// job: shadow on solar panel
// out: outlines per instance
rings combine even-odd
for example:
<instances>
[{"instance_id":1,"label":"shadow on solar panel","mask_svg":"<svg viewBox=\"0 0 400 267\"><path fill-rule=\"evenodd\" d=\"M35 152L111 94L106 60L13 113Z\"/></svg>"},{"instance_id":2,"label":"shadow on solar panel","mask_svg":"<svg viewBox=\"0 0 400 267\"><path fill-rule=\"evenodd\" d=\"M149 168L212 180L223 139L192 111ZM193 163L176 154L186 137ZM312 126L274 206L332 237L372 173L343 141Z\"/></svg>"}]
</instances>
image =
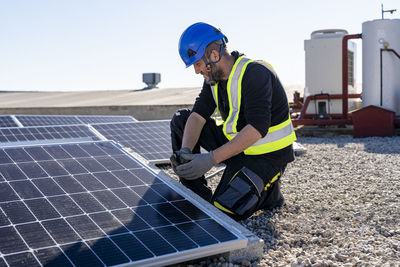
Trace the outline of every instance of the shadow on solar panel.
<instances>
[{"instance_id":1,"label":"shadow on solar panel","mask_svg":"<svg viewBox=\"0 0 400 267\"><path fill-rule=\"evenodd\" d=\"M184 190L175 187L162 173L158 173L121 149L112 142L86 142L29 146L0 149L0 266L54 266L112 266L116 265L137 266L161 266L221 253L245 247L248 240L236 231L229 230L224 224L186 194Z\"/></svg>"}]
</instances>

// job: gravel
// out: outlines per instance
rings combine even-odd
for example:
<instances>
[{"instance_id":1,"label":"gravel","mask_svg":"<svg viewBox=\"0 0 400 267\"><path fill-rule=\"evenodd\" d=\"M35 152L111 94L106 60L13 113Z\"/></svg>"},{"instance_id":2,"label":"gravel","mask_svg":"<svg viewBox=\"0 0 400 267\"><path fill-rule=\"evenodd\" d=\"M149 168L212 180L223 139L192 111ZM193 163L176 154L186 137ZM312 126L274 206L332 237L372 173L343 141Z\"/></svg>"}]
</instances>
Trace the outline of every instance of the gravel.
<instances>
[{"instance_id":1,"label":"gravel","mask_svg":"<svg viewBox=\"0 0 400 267\"><path fill-rule=\"evenodd\" d=\"M285 197L285 205L280 209L269 211L259 211L248 219L238 222L264 240L264 253L261 259L251 262L245 259L239 262L230 262L221 256L195 262L189 266L400 266L400 137L383 138L373 137L356 139L350 136L337 136L333 137L299 137L297 141L307 149L306 153L297 157L295 161L289 164L282 179L282 191ZM210 185L215 188L221 175L217 175L210 180ZM175 178L170 169L165 171Z\"/></svg>"}]
</instances>

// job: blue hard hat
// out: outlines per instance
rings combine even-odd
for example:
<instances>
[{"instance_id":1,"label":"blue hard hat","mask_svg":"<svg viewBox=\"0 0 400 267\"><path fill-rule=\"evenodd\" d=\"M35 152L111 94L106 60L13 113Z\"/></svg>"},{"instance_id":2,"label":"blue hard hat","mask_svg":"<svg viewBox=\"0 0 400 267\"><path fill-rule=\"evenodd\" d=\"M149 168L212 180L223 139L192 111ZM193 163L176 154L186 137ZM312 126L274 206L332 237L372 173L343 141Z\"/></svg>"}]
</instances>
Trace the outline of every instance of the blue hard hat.
<instances>
[{"instance_id":1,"label":"blue hard hat","mask_svg":"<svg viewBox=\"0 0 400 267\"><path fill-rule=\"evenodd\" d=\"M218 29L206 23L200 22L192 25L187 28L182 34L179 41L179 53L187 68L202 58L205 52L207 46L212 42L218 40L222 40L224 45L227 41L226 36Z\"/></svg>"}]
</instances>

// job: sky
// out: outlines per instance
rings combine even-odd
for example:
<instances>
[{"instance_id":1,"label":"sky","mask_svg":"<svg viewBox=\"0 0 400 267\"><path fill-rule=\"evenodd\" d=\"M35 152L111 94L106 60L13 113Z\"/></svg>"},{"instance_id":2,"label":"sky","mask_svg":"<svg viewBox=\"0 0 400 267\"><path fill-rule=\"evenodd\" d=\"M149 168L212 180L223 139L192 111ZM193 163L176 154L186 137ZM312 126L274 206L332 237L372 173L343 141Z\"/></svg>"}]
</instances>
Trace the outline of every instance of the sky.
<instances>
[{"instance_id":1,"label":"sky","mask_svg":"<svg viewBox=\"0 0 400 267\"><path fill-rule=\"evenodd\" d=\"M212 0L195 1L189 0L0 0L0 91L60 91L140 89L146 86L142 81L142 73L156 72L161 74L160 88L200 87L202 83L202 75L196 75L192 67L186 68L178 54L178 41L183 31L192 24L198 22L206 22L219 28L229 38L228 51L237 50L254 59L264 59L274 67L284 85L305 84L304 40L309 39L312 31L323 29L345 29L351 34L361 33L363 22L381 18L381 4L387 9L398 9L394 14L385 13L385 19L400 19L400 0L394 0L248 0L244 1ZM361 79L361 61L362 41L356 39L358 60L357 81Z\"/></svg>"}]
</instances>

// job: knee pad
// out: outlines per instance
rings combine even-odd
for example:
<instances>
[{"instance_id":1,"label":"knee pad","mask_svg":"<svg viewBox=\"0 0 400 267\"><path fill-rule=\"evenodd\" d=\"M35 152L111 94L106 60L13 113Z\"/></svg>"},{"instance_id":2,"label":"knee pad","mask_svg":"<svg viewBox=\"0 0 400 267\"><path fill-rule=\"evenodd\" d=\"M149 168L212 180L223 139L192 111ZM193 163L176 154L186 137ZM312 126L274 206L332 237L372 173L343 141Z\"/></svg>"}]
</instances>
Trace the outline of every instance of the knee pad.
<instances>
[{"instance_id":1,"label":"knee pad","mask_svg":"<svg viewBox=\"0 0 400 267\"><path fill-rule=\"evenodd\" d=\"M234 217L247 217L253 213L256 209L260 200L265 187L265 184L262 178L248 168L244 167L234 175L228 184L227 188L218 196L216 198L213 204L218 208L228 214Z\"/></svg>"}]
</instances>

